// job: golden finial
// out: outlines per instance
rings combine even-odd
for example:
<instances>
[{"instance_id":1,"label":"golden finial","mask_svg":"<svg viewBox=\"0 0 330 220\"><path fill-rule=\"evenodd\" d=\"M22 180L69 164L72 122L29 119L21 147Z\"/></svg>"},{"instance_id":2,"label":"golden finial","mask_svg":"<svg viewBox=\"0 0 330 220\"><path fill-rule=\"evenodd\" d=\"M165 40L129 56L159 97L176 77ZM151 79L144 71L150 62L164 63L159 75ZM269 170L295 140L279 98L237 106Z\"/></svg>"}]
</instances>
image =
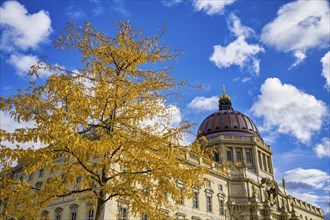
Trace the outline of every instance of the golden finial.
<instances>
[{"instance_id":1,"label":"golden finial","mask_svg":"<svg viewBox=\"0 0 330 220\"><path fill-rule=\"evenodd\" d=\"M223 94L226 94L225 86L226 85L222 84Z\"/></svg>"},{"instance_id":2,"label":"golden finial","mask_svg":"<svg viewBox=\"0 0 330 220\"><path fill-rule=\"evenodd\" d=\"M225 86L223 83L222 86L223 93L220 98L220 100L225 99L232 101L231 100L229 96L228 96L226 92Z\"/></svg>"}]
</instances>

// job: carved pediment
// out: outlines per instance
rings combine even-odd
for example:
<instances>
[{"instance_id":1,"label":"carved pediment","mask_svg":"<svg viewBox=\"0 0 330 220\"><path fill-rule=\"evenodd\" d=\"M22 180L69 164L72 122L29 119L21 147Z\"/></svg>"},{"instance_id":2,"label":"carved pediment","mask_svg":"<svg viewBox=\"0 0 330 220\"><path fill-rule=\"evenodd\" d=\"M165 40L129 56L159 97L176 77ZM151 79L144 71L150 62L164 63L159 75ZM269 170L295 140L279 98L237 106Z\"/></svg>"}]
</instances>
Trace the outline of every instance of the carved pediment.
<instances>
[{"instance_id":1,"label":"carved pediment","mask_svg":"<svg viewBox=\"0 0 330 220\"><path fill-rule=\"evenodd\" d=\"M207 194L211 194L211 195L215 192L210 188L208 188L203 191Z\"/></svg>"},{"instance_id":2,"label":"carved pediment","mask_svg":"<svg viewBox=\"0 0 330 220\"><path fill-rule=\"evenodd\" d=\"M218 198L225 198L227 196L222 192L220 192L217 194Z\"/></svg>"}]
</instances>

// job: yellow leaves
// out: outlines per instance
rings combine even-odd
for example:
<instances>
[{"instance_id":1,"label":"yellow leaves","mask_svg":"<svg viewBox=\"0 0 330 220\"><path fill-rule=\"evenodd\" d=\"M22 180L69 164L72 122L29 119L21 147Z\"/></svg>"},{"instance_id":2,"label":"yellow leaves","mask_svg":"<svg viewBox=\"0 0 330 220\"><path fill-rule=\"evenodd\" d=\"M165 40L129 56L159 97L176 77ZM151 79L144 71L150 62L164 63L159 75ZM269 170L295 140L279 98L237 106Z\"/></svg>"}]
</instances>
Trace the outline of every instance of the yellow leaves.
<instances>
[{"instance_id":1,"label":"yellow leaves","mask_svg":"<svg viewBox=\"0 0 330 220\"><path fill-rule=\"evenodd\" d=\"M170 208L168 199L179 201L181 194L189 198L193 189L201 185L203 181L200 177L208 171L204 168L189 166L186 154L193 154L197 157L207 157L208 153L198 143L188 146L180 146L181 132L189 130L190 124L186 122L173 126L167 118L179 112L171 112L164 103L169 91L174 90L185 84L170 77L169 70L150 63L158 64L175 58L178 53L167 48L160 40L162 33L149 37L135 31L131 24L124 22L118 22L118 30L115 37L111 38L95 29L90 23L86 23L81 27L69 21L65 30L55 43L58 48L76 49L82 53L83 67L78 70L71 71L60 66L47 65L36 67L33 71L37 74L38 68L44 68L52 73L45 85L33 85L26 91L21 91L18 95L0 100L0 109L10 111L17 121L34 120L35 128L22 128L15 132L1 131L1 140L16 141L40 141L46 147L39 149L13 150L1 145L0 165L6 168L0 173L8 183L17 179L5 175L13 171L9 161L16 161L23 166L21 171L26 177L34 172L35 176L42 167L45 171L45 176L41 178L42 188L33 191L34 183L27 181L16 187L2 186L8 191L0 191L6 197L18 196L18 201L12 200L7 213L14 213L13 208L20 206L26 216L34 216L42 208L48 205L58 197L62 197L66 195L102 201L115 197L130 201L134 214L146 213L154 220L163 215L161 209L165 206ZM147 120L155 120L153 124L140 125ZM146 196L142 186L148 187L148 196ZM178 185L179 180L184 187L183 193ZM80 184L75 183L78 177L82 178Z\"/></svg>"}]
</instances>

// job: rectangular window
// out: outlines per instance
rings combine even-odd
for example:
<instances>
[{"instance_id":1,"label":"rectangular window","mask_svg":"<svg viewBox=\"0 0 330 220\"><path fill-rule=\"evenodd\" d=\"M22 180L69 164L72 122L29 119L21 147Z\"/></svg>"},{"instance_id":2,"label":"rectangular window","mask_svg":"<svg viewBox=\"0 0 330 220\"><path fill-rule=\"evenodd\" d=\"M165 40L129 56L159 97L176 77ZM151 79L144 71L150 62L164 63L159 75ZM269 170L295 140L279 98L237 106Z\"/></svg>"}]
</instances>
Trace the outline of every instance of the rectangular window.
<instances>
[{"instance_id":1,"label":"rectangular window","mask_svg":"<svg viewBox=\"0 0 330 220\"><path fill-rule=\"evenodd\" d=\"M263 166L265 171L267 171L267 167L266 158L265 154L263 154Z\"/></svg>"},{"instance_id":2,"label":"rectangular window","mask_svg":"<svg viewBox=\"0 0 330 220\"><path fill-rule=\"evenodd\" d=\"M227 152L227 160L230 161L232 160L232 151L231 150L227 150L226 154Z\"/></svg>"},{"instance_id":3,"label":"rectangular window","mask_svg":"<svg viewBox=\"0 0 330 220\"><path fill-rule=\"evenodd\" d=\"M224 204L223 200L219 200L219 212L222 216L224 213Z\"/></svg>"},{"instance_id":4,"label":"rectangular window","mask_svg":"<svg viewBox=\"0 0 330 220\"><path fill-rule=\"evenodd\" d=\"M212 212L212 197L210 196L206 196L206 208L208 212Z\"/></svg>"},{"instance_id":5,"label":"rectangular window","mask_svg":"<svg viewBox=\"0 0 330 220\"><path fill-rule=\"evenodd\" d=\"M88 215L88 220L93 220L94 216L94 210L89 210Z\"/></svg>"},{"instance_id":6,"label":"rectangular window","mask_svg":"<svg viewBox=\"0 0 330 220\"><path fill-rule=\"evenodd\" d=\"M44 173L44 169L40 169L39 172L39 178L42 177L43 177Z\"/></svg>"},{"instance_id":7,"label":"rectangular window","mask_svg":"<svg viewBox=\"0 0 330 220\"><path fill-rule=\"evenodd\" d=\"M223 191L223 187L220 183L218 186L218 190L221 191Z\"/></svg>"},{"instance_id":8,"label":"rectangular window","mask_svg":"<svg viewBox=\"0 0 330 220\"><path fill-rule=\"evenodd\" d=\"M194 192L193 201L193 208L198 208L199 206L199 201L198 196L199 198L198 192Z\"/></svg>"},{"instance_id":9,"label":"rectangular window","mask_svg":"<svg viewBox=\"0 0 330 220\"><path fill-rule=\"evenodd\" d=\"M119 220L127 220L127 208L125 207L120 207L120 213Z\"/></svg>"},{"instance_id":10,"label":"rectangular window","mask_svg":"<svg viewBox=\"0 0 330 220\"><path fill-rule=\"evenodd\" d=\"M214 155L214 160L215 162L219 162L219 153L217 150Z\"/></svg>"},{"instance_id":11,"label":"rectangular window","mask_svg":"<svg viewBox=\"0 0 330 220\"><path fill-rule=\"evenodd\" d=\"M242 158L241 151L237 151L236 154L236 160L238 161L242 161Z\"/></svg>"},{"instance_id":12,"label":"rectangular window","mask_svg":"<svg viewBox=\"0 0 330 220\"><path fill-rule=\"evenodd\" d=\"M180 205L184 205L184 199L183 194L183 190L181 187L180 192Z\"/></svg>"},{"instance_id":13,"label":"rectangular window","mask_svg":"<svg viewBox=\"0 0 330 220\"><path fill-rule=\"evenodd\" d=\"M61 220L61 214L56 214L56 220Z\"/></svg>"},{"instance_id":14,"label":"rectangular window","mask_svg":"<svg viewBox=\"0 0 330 220\"><path fill-rule=\"evenodd\" d=\"M72 211L71 216L71 220L77 220L77 212L76 211Z\"/></svg>"},{"instance_id":15,"label":"rectangular window","mask_svg":"<svg viewBox=\"0 0 330 220\"><path fill-rule=\"evenodd\" d=\"M267 156L268 164L268 168L270 173L272 173L272 167L271 160L269 156Z\"/></svg>"},{"instance_id":16,"label":"rectangular window","mask_svg":"<svg viewBox=\"0 0 330 220\"><path fill-rule=\"evenodd\" d=\"M246 151L246 161L248 162L252 162L251 153L250 151Z\"/></svg>"},{"instance_id":17,"label":"rectangular window","mask_svg":"<svg viewBox=\"0 0 330 220\"><path fill-rule=\"evenodd\" d=\"M263 169L261 157L261 153L262 152L258 151L258 156L259 168L262 169Z\"/></svg>"},{"instance_id":18,"label":"rectangular window","mask_svg":"<svg viewBox=\"0 0 330 220\"><path fill-rule=\"evenodd\" d=\"M206 181L206 186L207 188L211 188L211 182L210 181Z\"/></svg>"}]
</instances>

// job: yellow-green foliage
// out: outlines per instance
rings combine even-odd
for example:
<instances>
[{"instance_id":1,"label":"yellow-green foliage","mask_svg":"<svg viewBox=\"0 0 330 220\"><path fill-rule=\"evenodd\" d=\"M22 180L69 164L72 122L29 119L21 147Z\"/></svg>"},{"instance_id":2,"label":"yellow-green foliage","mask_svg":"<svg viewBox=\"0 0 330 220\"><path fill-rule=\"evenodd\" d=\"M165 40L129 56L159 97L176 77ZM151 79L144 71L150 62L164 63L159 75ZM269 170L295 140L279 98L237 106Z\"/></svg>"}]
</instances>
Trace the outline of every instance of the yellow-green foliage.
<instances>
[{"instance_id":1,"label":"yellow-green foliage","mask_svg":"<svg viewBox=\"0 0 330 220\"><path fill-rule=\"evenodd\" d=\"M178 53L162 45L161 38L162 33L151 37L135 32L130 24L119 21L116 36L112 38L97 30L88 22L82 27L69 22L64 32L55 43L58 48L78 50L82 55L82 68L72 71L58 65L52 65L42 62L31 68L30 74L37 76L40 70L47 71L52 73L44 85L31 84L29 88L12 97L0 99L1 110L9 112L16 121L35 121L35 127L18 129L12 133L1 129L1 172L0 196L2 209L0 216L35 219L48 204L61 197L72 196L78 199L87 199L95 205L97 220L106 201L115 197L129 202L130 213L138 215L145 213L152 219L158 219L165 213L160 210L165 207L170 210L176 208L168 203L169 199L178 203L181 196L189 197L194 188L203 185L202 175L208 170L202 168L188 165L184 155L191 153L205 156L198 144L183 146L179 143L183 133L190 127L190 123L183 123L177 127L171 127L168 119L171 113L164 103L166 97L175 88L185 84L172 79L167 69L149 67L152 63L157 65L177 57ZM43 167L47 174L40 190L25 180L22 183L11 175L14 171L10 163L14 161L21 165L25 177ZM15 150L6 146L7 141L14 143L39 142L44 146L39 149L23 149L18 146ZM75 185L76 177L83 177L80 185ZM144 123L156 119L157 123ZM179 187L178 181L184 188L183 192ZM168 199L163 193L167 191Z\"/></svg>"}]
</instances>

